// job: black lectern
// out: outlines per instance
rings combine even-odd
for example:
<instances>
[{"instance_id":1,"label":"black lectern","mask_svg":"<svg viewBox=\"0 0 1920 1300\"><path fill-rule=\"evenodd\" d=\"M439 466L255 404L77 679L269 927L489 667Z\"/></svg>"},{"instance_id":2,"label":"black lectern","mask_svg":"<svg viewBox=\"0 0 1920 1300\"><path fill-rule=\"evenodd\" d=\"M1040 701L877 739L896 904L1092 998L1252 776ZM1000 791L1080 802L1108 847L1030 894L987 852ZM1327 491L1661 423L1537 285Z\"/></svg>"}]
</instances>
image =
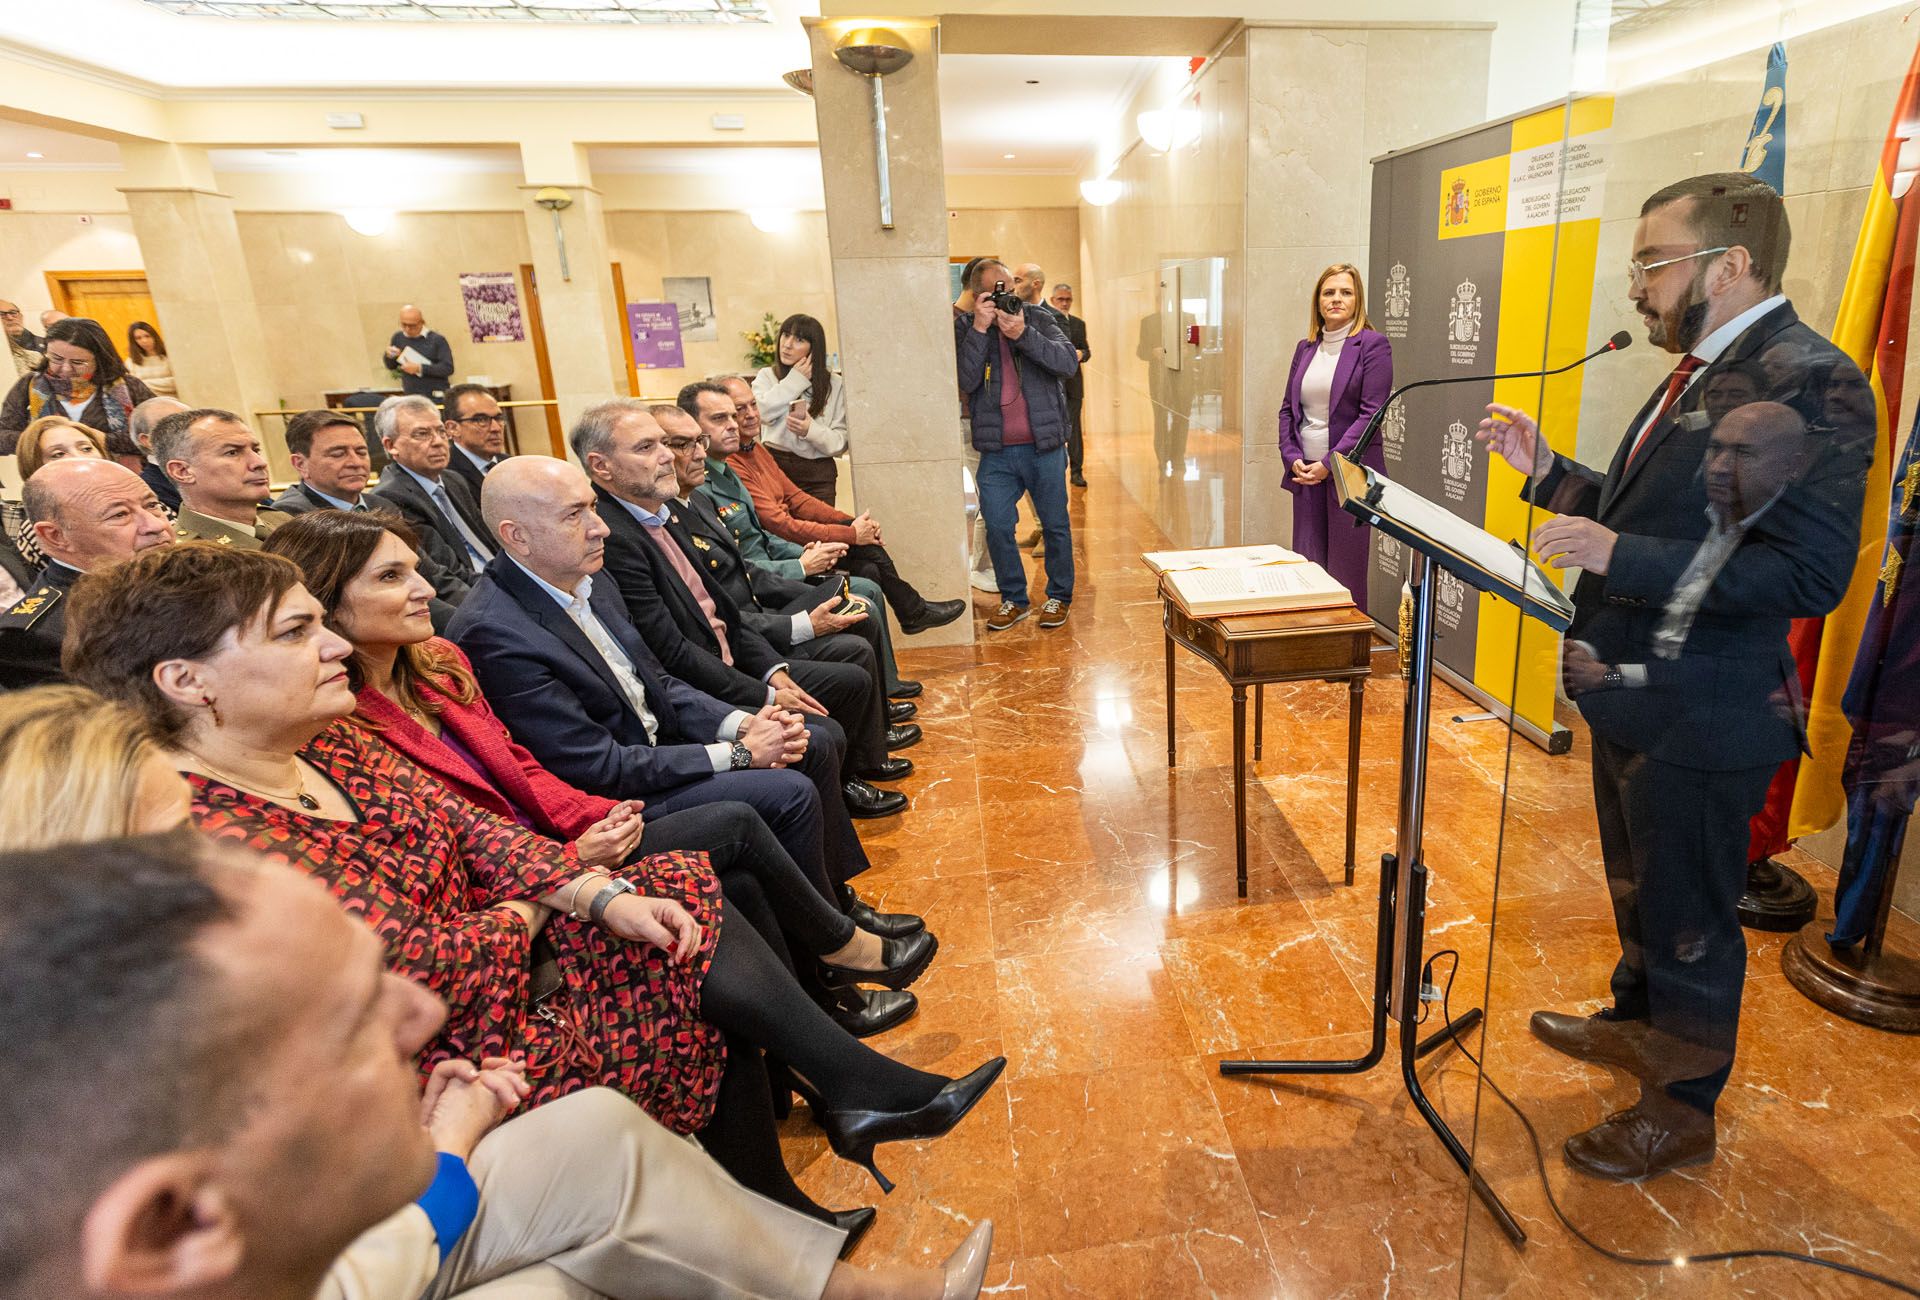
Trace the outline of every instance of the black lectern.
<instances>
[{"instance_id":1,"label":"black lectern","mask_svg":"<svg viewBox=\"0 0 1920 1300\"><path fill-rule=\"evenodd\" d=\"M1564 593L1525 552L1458 518L1437 504L1342 456L1332 463L1335 494L1342 508L1408 547L1414 597L1395 852L1382 856L1372 1034L1369 1051L1357 1059L1334 1061L1225 1061L1221 1074L1352 1074L1370 1071L1384 1056L1388 1018L1398 1020L1403 1081L1410 1097L1509 1239L1518 1247L1526 1240L1524 1231L1473 1166L1467 1150L1427 1098L1416 1071L1417 1060L1479 1023L1483 1013L1476 1007L1422 1041L1417 1034L1428 869L1421 854L1433 675L1436 601L1435 566L1452 573L1472 587L1505 599L1556 631L1565 631L1574 610Z\"/></svg>"}]
</instances>

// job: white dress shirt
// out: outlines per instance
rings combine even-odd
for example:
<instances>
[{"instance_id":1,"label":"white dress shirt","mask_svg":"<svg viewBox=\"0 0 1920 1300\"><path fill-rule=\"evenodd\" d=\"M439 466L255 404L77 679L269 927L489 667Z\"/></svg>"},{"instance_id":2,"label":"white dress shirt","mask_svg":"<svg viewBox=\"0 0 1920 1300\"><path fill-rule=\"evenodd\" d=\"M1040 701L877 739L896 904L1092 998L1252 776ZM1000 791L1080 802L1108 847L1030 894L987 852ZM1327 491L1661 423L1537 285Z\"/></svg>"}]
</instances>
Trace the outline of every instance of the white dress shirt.
<instances>
[{"instance_id":1,"label":"white dress shirt","mask_svg":"<svg viewBox=\"0 0 1920 1300\"><path fill-rule=\"evenodd\" d=\"M494 549L486 540L477 535L451 501L442 481L430 480L394 460L392 466L406 473L421 485L438 510L457 531L474 560L474 568L481 568L494 557Z\"/></svg>"},{"instance_id":2,"label":"white dress shirt","mask_svg":"<svg viewBox=\"0 0 1920 1300\"><path fill-rule=\"evenodd\" d=\"M572 593L548 583L509 555L519 568L560 606L588 639L612 673L624 697L640 719L650 743L658 744L658 719L647 704L644 685L634 672L631 660L594 612L590 603L591 577L584 575ZM749 715L735 709L723 719L718 732L720 742L705 746L716 773L730 770L732 763L731 741L737 738Z\"/></svg>"}]
</instances>

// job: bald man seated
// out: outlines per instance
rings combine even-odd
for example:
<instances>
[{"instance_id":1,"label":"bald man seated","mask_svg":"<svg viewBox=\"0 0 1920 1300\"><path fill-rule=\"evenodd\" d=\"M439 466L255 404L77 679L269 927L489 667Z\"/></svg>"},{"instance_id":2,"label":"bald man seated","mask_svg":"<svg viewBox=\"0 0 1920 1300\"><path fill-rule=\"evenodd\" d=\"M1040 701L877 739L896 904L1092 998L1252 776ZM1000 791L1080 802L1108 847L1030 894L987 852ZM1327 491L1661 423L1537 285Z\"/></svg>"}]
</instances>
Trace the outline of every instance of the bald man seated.
<instances>
[{"instance_id":1,"label":"bald man seated","mask_svg":"<svg viewBox=\"0 0 1920 1300\"><path fill-rule=\"evenodd\" d=\"M62 679L60 659L67 592L82 573L123 561L140 551L174 542L173 523L143 478L112 461L73 457L46 463L23 487L23 503L35 538L48 561L23 599L0 616L0 689L15 690Z\"/></svg>"}]
</instances>

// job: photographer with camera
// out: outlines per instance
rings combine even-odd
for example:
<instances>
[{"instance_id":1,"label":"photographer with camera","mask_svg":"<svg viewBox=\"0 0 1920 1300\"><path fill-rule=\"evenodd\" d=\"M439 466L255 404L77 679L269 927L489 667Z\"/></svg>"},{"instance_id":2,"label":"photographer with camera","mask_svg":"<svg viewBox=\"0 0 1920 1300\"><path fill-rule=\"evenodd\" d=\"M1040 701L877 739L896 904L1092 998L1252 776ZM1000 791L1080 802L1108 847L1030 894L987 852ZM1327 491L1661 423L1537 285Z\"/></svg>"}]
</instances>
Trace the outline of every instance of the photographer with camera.
<instances>
[{"instance_id":1,"label":"photographer with camera","mask_svg":"<svg viewBox=\"0 0 1920 1300\"><path fill-rule=\"evenodd\" d=\"M981 510L1002 602L986 622L990 632L1009 628L1029 615L1028 583L1015 533L1018 500L1023 492L1030 494L1041 523L1045 546L1046 596L1039 623L1045 629L1064 625L1072 599L1074 575L1065 475L1069 420L1061 382L1079 367L1075 351L1046 309L1030 309L1009 288L1013 277L1003 263L986 259L975 265L968 286L975 293L972 313L955 310L955 328L958 382L969 409L972 445L981 454L977 478Z\"/></svg>"}]
</instances>

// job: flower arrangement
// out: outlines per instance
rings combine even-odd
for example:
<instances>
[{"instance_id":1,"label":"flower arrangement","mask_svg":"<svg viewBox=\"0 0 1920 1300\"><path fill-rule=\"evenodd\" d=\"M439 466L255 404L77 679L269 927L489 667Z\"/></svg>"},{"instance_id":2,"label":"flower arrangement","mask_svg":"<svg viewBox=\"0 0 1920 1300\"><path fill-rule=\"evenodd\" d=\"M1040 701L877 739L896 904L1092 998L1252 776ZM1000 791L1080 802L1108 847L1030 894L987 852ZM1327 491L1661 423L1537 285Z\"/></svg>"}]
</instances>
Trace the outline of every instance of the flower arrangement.
<instances>
[{"instance_id":1,"label":"flower arrangement","mask_svg":"<svg viewBox=\"0 0 1920 1300\"><path fill-rule=\"evenodd\" d=\"M742 335L748 346L748 362L755 370L773 365L778 356L778 319L769 311L757 329L744 331Z\"/></svg>"}]
</instances>

